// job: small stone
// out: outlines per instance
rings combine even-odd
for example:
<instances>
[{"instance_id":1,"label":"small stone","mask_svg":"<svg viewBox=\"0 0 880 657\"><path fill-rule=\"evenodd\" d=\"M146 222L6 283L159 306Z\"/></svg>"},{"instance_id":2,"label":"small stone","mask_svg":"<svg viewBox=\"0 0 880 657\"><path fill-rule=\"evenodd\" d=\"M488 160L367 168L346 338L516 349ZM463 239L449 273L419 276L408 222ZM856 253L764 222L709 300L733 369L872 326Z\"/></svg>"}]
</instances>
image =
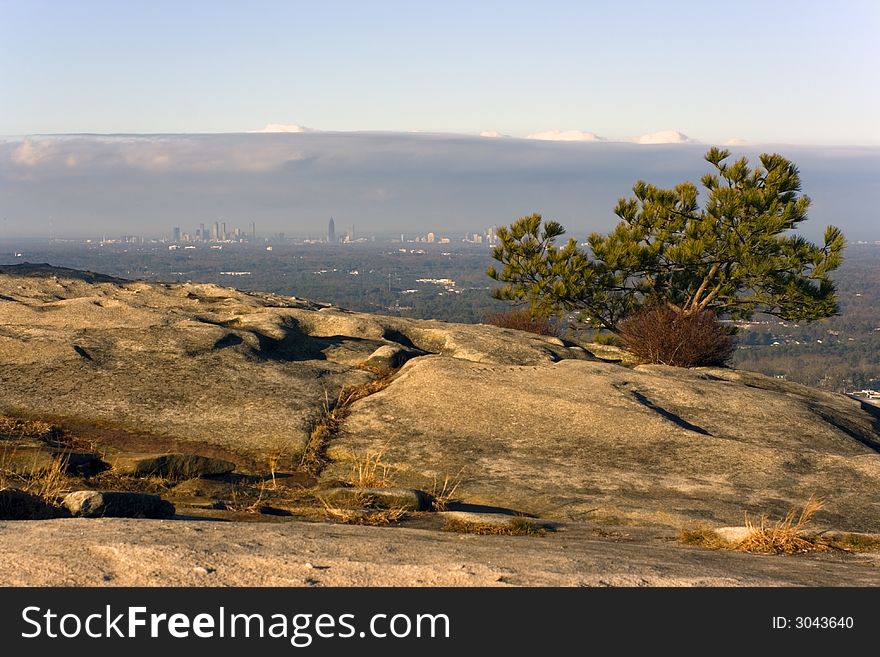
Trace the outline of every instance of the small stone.
<instances>
[{"instance_id":1,"label":"small stone","mask_svg":"<svg viewBox=\"0 0 880 657\"><path fill-rule=\"evenodd\" d=\"M197 566L193 568L193 572L200 575L206 575L210 574L208 569L201 566Z\"/></svg>"}]
</instances>

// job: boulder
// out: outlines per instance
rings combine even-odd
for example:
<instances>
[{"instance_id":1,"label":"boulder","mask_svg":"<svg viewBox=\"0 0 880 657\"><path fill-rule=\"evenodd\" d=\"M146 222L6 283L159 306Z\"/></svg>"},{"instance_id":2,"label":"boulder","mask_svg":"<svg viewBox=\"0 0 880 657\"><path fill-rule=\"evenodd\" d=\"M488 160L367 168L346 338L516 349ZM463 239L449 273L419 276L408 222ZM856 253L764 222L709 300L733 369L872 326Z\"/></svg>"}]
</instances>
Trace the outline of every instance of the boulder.
<instances>
[{"instance_id":1,"label":"boulder","mask_svg":"<svg viewBox=\"0 0 880 657\"><path fill-rule=\"evenodd\" d=\"M190 454L172 454L148 454L126 455L120 456L113 460L113 468L121 474L126 474L139 477L152 476L166 477L172 479L187 479L204 476L225 474L233 471L236 467L234 463L225 460Z\"/></svg>"},{"instance_id":2,"label":"boulder","mask_svg":"<svg viewBox=\"0 0 880 657\"><path fill-rule=\"evenodd\" d=\"M70 493L66 495L63 502L66 508L75 516L88 517L118 517L163 519L172 517L175 512L174 505L157 495L137 492L99 491L82 490Z\"/></svg>"},{"instance_id":3,"label":"boulder","mask_svg":"<svg viewBox=\"0 0 880 657\"><path fill-rule=\"evenodd\" d=\"M59 515L59 510L47 503L40 497L18 489L10 488L1 488L0 493L0 520L37 520L53 518Z\"/></svg>"},{"instance_id":4,"label":"boulder","mask_svg":"<svg viewBox=\"0 0 880 657\"><path fill-rule=\"evenodd\" d=\"M327 503L346 508L368 508L401 509L409 511L426 511L432 509L433 497L426 492L416 489L390 488L332 488L321 491L319 497Z\"/></svg>"}]
</instances>

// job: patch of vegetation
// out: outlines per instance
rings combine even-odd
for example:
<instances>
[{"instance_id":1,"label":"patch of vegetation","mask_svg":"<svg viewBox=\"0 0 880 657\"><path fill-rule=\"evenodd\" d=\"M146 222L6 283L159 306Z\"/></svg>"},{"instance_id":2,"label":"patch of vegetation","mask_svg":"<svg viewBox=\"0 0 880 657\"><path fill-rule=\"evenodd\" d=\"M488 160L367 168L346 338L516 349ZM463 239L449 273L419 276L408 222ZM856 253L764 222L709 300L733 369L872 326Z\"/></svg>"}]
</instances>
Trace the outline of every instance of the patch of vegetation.
<instances>
[{"instance_id":1,"label":"patch of vegetation","mask_svg":"<svg viewBox=\"0 0 880 657\"><path fill-rule=\"evenodd\" d=\"M682 532L678 537L680 541L688 544L711 549L730 549L738 551L763 554L786 555L827 550L832 543L817 536L806 535L805 529L815 514L824 507L823 502L812 497L802 506L792 508L782 520L771 522L766 514L762 514L759 520L755 524L746 513L745 520L746 533L743 539L733 542L726 540L715 531L710 529L699 529Z\"/></svg>"},{"instance_id":2,"label":"patch of vegetation","mask_svg":"<svg viewBox=\"0 0 880 657\"><path fill-rule=\"evenodd\" d=\"M546 536L547 528L540 526L533 521L522 517L512 517L508 524L500 524L485 522L477 522L451 518L446 520L442 528L445 531L469 534L484 535L527 536Z\"/></svg>"},{"instance_id":3,"label":"patch of vegetation","mask_svg":"<svg viewBox=\"0 0 880 657\"><path fill-rule=\"evenodd\" d=\"M393 486L392 476L396 469L382 460L387 450L387 444L375 452L368 452L363 455L355 455L352 460L352 467L350 475L346 482L356 488L389 488Z\"/></svg>"},{"instance_id":4,"label":"patch of vegetation","mask_svg":"<svg viewBox=\"0 0 880 657\"><path fill-rule=\"evenodd\" d=\"M348 413L351 405L358 400L387 388L400 369L395 369L374 380L364 384L342 388L334 404L326 398L321 414L314 424L310 433L310 437L304 450L300 462L300 467L305 471L316 476L320 474L328 462L326 450L331 440L338 432L343 420Z\"/></svg>"},{"instance_id":5,"label":"patch of vegetation","mask_svg":"<svg viewBox=\"0 0 880 657\"><path fill-rule=\"evenodd\" d=\"M558 321L554 318L540 315L534 316L529 310L519 309L487 313L484 319L484 323L499 327L519 330L547 336L559 336L560 330Z\"/></svg>"},{"instance_id":6,"label":"patch of vegetation","mask_svg":"<svg viewBox=\"0 0 880 657\"><path fill-rule=\"evenodd\" d=\"M619 334L623 347L640 359L642 363L662 364L680 367L722 366L730 359L735 347L735 342L731 329L718 321L712 311L702 311L691 314L681 314L664 304L645 307L619 324Z\"/></svg>"},{"instance_id":7,"label":"patch of vegetation","mask_svg":"<svg viewBox=\"0 0 880 657\"><path fill-rule=\"evenodd\" d=\"M20 418L0 415L0 440L20 440L24 439L37 440L48 443L53 440L57 440L61 434L61 429L55 425L45 422L37 420L28 420Z\"/></svg>"},{"instance_id":8,"label":"patch of vegetation","mask_svg":"<svg viewBox=\"0 0 880 657\"><path fill-rule=\"evenodd\" d=\"M58 506L65 493L71 490L71 482L75 480L67 475L67 460L61 457L54 460L47 468L35 468L26 473L13 472L7 469L0 462L0 488L16 488L37 496L50 505Z\"/></svg>"},{"instance_id":9,"label":"patch of vegetation","mask_svg":"<svg viewBox=\"0 0 880 657\"><path fill-rule=\"evenodd\" d=\"M435 475L429 492L433 500L432 507L434 511L444 511L448 510L450 504L457 500L455 498L456 491L461 483L461 475L464 469L463 467L454 477L446 475L441 483Z\"/></svg>"},{"instance_id":10,"label":"patch of vegetation","mask_svg":"<svg viewBox=\"0 0 880 657\"><path fill-rule=\"evenodd\" d=\"M762 515L756 525L746 516L745 524L749 531L747 537L735 547L741 551L768 554L791 554L804 552L825 550L824 546L819 543L814 539L802 536L802 532L815 513L823 508L823 503L812 497L799 509L794 507L782 520L770 523L766 515Z\"/></svg>"},{"instance_id":11,"label":"patch of vegetation","mask_svg":"<svg viewBox=\"0 0 880 657\"><path fill-rule=\"evenodd\" d=\"M701 529L684 530L680 532L677 538L682 543L693 546L717 550L731 548L730 543L726 541L712 529L700 528Z\"/></svg>"},{"instance_id":12,"label":"patch of vegetation","mask_svg":"<svg viewBox=\"0 0 880 657\"><path fill-rule=\"evenodd\" d=\"M382 509L353 509L341 508L324 502L325 517L346 524L352 524L366 526L381 526L399 523L407 517L408 513L405 509L400 508Z\"/></svg>"},{"instance_id":13,"label":"patch of vegetation","mask_svg":"<svg viewBox=\"0 0 880 657\"><path fill-rule=\"evenodd\" d=\"M880 552L880 536L875 536L852 533L836 533L832 535L817 535L814 540L818 544L825 545L830 548L851 552L860 553L865 553Z\"/></svg>"}]
</instances>

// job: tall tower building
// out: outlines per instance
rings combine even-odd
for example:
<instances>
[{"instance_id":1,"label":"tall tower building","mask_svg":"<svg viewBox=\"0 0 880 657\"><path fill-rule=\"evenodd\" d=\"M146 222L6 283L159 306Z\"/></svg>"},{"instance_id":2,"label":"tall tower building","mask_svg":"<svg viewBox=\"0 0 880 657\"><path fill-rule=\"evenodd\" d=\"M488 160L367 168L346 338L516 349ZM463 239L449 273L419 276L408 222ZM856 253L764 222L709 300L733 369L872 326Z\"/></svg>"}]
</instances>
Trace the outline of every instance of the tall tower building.
<instances>
[{"instance_id":1,"label":"tall tower building","mask_svg":"<svg viewBox=\"0 0 880 657\"><path fill-rule=\"evenodd\" d=\"M211 241L219 241L219 222L214 221L211 232Z\"/></svg>"},{"instance_id":2,"label":"tall tower building","mask_svg":"<svg viewBox=\"0 0 880 657\"><path fill-rule=\"evenodd\" d=\"M176 242L180 241L181 233L181 231L179 227L173 227L173 241Z\"/></svg>"},{"instance_id":3,"label":"tall tower building","mask_svg":"<svg viewBox=\"0 0 880 657\"><path fill-rule=\"evenodd\" d=\"M204 223L200 223L200 227L199 232L201 241L208 241L208 237L206 232L205 225Z\"/></svg>"},{"instance_id":4,"label":"tall tower building","mask_svg":"<svg viewBox=\"0 0 880 657\"><path fill-rule=\"evenodd\" d=\"M222 222L222 226L220 236L221 234L221 240L225 242L228 238L226 227L226 222Z\"/></svg>"},{"instance_id":5,"label":"tall tower building","mask_svg":"<svg viewBox=\"0 0 880 657\"><path fill-rule=\"evenodd\" d=\"M335 228L335 223L333 218L331 217L329 221L328 228L328 242L333 243L337 241L336 237Z\"/></svg>"}]
</instances>

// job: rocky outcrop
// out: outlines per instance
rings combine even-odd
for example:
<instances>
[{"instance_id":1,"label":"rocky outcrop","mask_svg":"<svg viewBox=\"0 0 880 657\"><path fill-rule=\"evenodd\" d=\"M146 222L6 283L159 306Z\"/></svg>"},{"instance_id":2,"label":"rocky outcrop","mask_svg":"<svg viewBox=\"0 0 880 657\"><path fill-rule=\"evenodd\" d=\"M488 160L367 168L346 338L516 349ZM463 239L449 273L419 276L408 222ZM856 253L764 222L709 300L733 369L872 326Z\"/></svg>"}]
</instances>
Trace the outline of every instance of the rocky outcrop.
<instances>
[{"instance_id":1,"label":"rocky outcrop","mask_svg":"<svg viewBox=\"0 0 880 657\"><path fill-rule=\"evenodd\" d=\"M397 471L397 484L419 486L449 477L460 479L456 495L467 502L508 508L545 517L566 520L661 524L677 526L742 524L744 514L783 517L790 508L814 497L825 499L825 508L814 518L817 523L863 531L880 531L880 455L877 450L877 415L854 400L751 374L722 369L685 370L658 366L623 367L615 364L569 360L544 365L518 366L486 364L431 356L409 362L388 388L355 403L328 453L334 459L323 475L338 478L351 468L350 459L382 445L384 463Z\"/></svg>"},{"instance_id":2,"label":"rocky outcrop","mask_svg":"<svg viewBox=\"0 0 880 657\"><path fill-rule=\"evenodd\" d=\"M550 363L561 359L589 357L581 348L569 348L557 340L506 330L368 315L279 295L246 293L209 284L156 284L128 281L44 265L0 266L0 413L91 424L159 438L167 442L207 443L237 452L299 455L306 445L313 422L327 400L334 400L344 387L367 383L376 376L364 363L382 368L395 367L413 355L438 352L448 357L493 363Z\"/></svg>"},{"instance_id":3,"label":"rocky outcrop","mask_svg":"<svg viewBox=\"0 0 880 657\"><path fill-rule=\"evenodd\" d=\"M306 449L318 450L307 475L320 476L322 488L339 487L365 453L380 453L394 486L442 493L454 489L459 510L526 514L560 521L655 525L676 527L741 525L745 515L780 517L813 495L826 503L813 522L821 528L880 532L880 413L849 398L726 368L685 370L656 366L633 366L597 357L598 349L508 329L367 315L279 295L246 293L212 285L131 282L30 264L0 269L0 413L47 420L93 434L117 450L136 451L130 442L151 439L167 452L240 455L274 473L296 470ZM341 391L378 380L379 384L331 417ZM317 442L308 441L319 424L324 428ZM181 469L180 477L196 476L196 470Z\"/></svg>"}]
</instances>

